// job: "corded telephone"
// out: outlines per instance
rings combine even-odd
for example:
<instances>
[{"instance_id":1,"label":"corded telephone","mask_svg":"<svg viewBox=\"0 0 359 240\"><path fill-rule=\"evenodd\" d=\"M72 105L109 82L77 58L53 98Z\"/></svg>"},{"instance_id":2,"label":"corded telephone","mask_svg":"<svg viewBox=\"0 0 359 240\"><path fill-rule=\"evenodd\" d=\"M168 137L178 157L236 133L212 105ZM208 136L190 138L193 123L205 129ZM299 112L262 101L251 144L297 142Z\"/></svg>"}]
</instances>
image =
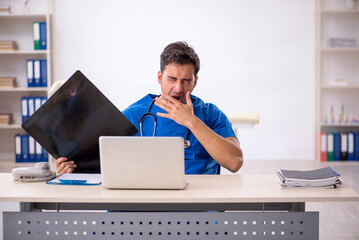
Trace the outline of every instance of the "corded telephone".
<instances>
[{"instance_id":1,"label":"corded telephone","mask_svg":"<svg viewBox=\"0 0 359 240\"><path fill-rule=\"evenodd\" d=\"M31 182L48 181L56 177L56 173L50 170L50 165L46 162L39 162L34 165L34 167L21 167L12 169L12 172L14 180L24 182Z\"/></svg>"}]
</instances>

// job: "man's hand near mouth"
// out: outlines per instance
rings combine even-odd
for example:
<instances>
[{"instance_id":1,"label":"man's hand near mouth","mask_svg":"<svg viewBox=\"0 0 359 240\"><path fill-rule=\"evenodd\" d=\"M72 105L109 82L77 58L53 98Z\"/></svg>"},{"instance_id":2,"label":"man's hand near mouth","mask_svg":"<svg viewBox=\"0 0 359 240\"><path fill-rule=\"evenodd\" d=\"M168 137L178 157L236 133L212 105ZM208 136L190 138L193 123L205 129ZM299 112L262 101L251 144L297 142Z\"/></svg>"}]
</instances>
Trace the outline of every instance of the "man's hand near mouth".
<instances>
[{"instance_id":1,"label":"man's hand near mouth","mask_svg":"<svg viewBox=\"0 0 359 240\"><path fill-rule=\"evenodd\" d=\"M188 91L186 95L186 103L184 104L180 102L181 98L180 96L173 97L167 94L162 94L161 97L157 97L155 103L158 106L166 111L168 113L157 113L158 116L168 118L173 120L179 124L188 127L186 128L191 128L192 122L197 118L194 114L192 102L190 98L190 91Z\"/></svg>"}]
</instances>

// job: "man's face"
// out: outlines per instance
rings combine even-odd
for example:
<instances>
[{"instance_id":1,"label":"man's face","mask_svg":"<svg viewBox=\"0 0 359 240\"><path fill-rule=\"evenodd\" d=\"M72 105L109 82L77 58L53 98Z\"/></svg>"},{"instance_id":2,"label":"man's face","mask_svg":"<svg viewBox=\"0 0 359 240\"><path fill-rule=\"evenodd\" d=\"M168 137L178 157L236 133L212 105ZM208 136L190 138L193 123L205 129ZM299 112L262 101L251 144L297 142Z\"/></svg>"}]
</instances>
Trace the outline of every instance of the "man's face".
<instances>
[{"instance_id":1,"label":"man's face","mask_svg":"<svg viewBox=\"0 0 359 240\"><path fill-rule=\"evenodd\" d=\"M186 103L186 94L188 91L192 92L197 83L198 77L194 77L194 66L191 64L186 64L182 65L177 63L169 63L165 68L163 72L159 71L158 74L158 81L161 86L161 90L163 94L167 94L171 96L182 103Z\"/></svg>"}]
</instances>

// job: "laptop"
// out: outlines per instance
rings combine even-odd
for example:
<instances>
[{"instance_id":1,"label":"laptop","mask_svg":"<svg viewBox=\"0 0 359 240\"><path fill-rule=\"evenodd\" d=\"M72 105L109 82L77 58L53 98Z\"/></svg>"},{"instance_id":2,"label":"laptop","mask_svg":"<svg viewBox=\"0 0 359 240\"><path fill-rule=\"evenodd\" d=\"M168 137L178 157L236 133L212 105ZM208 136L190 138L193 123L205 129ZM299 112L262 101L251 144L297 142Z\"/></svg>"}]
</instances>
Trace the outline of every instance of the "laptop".
<instances>
[{"instance_id":1,"label":"laptop","mask_svg":"<svg viewBox=\"0 0 359 240\"><path fill-rule=\"evenodd\" d=\"M86 76L77 70L41 107L22 124L22 128L36 140L49 153L55 158L64 157L74 161L77 166L75 170L76 173L100 173L99 146L98 140L100 136L131 136L136 134L138 130L117 108L114 104L109 101L94 84L89 81Z\"/></svg>"},{"instance_id":2,"label":"laptop","mask_svg":"<svg viewBox=\"0 0 359 240\"><path fill-rule=\"evenodd\" d=\"M183 138L179 137L131 137L109 136L102 136L99 138L100 160L102 184L105 188L116 189L184 189L186 185L185 181L184 152Z\"/></svg>"}]
</instances>

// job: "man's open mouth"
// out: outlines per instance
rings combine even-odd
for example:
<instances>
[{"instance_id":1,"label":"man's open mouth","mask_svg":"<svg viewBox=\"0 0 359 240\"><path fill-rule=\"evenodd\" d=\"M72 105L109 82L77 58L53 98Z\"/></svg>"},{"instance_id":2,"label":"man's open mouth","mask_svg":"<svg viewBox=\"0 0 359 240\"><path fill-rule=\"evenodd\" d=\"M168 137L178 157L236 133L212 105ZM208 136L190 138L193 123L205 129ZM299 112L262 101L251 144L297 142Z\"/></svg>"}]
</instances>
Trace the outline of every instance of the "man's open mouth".
<instances>
[{"instance_id":1,"label":"man's open mouth","mask_svg":"<svg viewBox=\"0 0 359 240\"><path fill-rule=\"evenodd\" d=\"M178 101L182 100L181 99L181 97L179 96L171 96Z\"/></svg>"}]
</instances>

